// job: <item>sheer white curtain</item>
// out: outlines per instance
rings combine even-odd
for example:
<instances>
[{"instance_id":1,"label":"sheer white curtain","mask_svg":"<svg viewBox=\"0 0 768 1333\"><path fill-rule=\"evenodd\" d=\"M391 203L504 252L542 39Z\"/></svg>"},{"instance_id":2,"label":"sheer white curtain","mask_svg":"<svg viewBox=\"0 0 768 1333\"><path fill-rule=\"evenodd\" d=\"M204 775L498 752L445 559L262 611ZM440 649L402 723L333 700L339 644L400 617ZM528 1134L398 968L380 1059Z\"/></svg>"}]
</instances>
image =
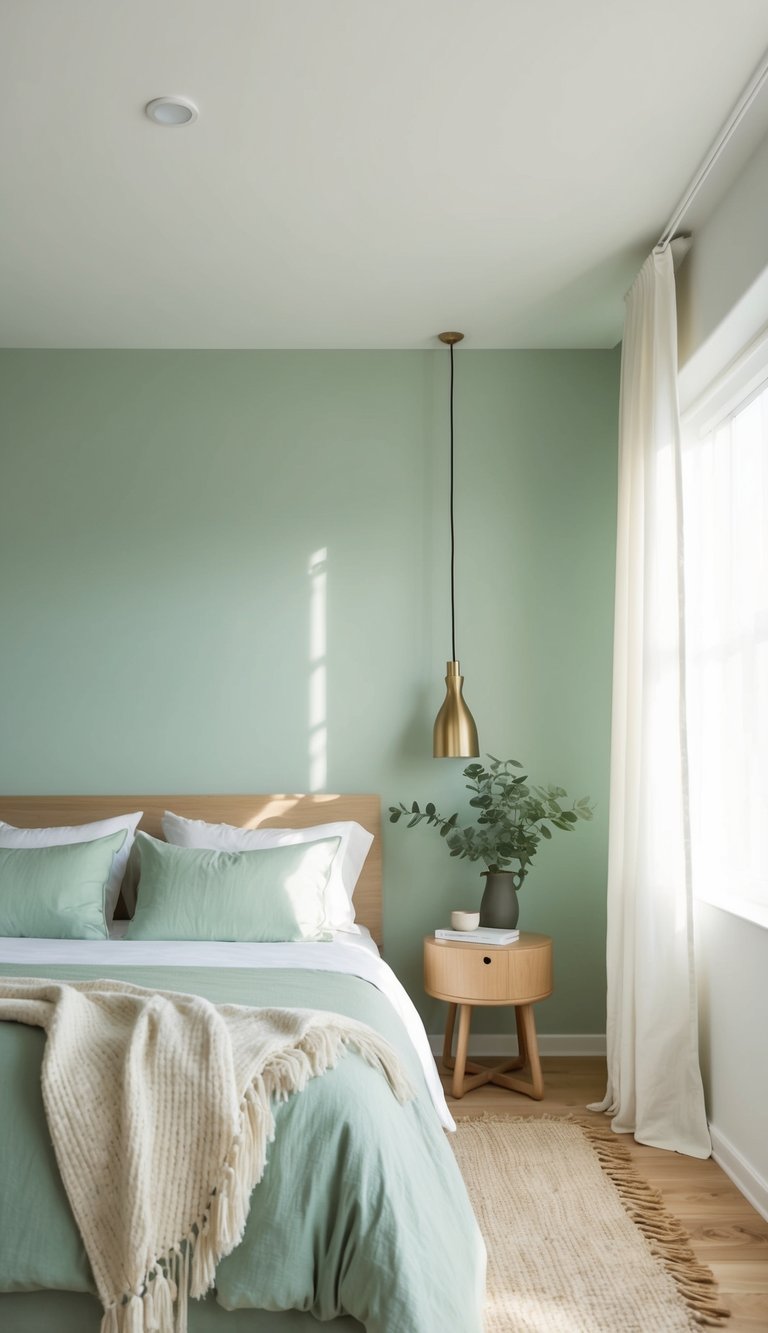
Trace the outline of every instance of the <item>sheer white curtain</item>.
<instances>
[{"instance_id":1,"label":"sheer white curtain","mask_svg":"<svg viewBox=\"0 0 768 1333\"><path fill-rule=\"evenodd\" d=\"M608 886L608 1082L605 1100L591 1109L609 1111L616 1132L631 1132L643 1143L706 1158L711 1153L698 1060L689 842L685 702L681 465L677 383L677 348L674 271L669 246L656 248L644 265L627 297L621 373L618 516Z\"/></svg>"}]
</instances>

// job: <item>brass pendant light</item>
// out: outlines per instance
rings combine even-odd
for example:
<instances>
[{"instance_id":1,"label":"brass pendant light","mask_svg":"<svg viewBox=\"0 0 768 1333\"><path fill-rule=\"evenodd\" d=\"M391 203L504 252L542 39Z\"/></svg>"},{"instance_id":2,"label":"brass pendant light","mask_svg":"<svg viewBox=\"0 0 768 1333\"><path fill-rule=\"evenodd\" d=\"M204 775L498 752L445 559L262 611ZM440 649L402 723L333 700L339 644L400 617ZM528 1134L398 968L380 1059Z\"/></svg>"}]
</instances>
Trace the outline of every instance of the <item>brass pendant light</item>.
<instances>
[{"instance_id":1,"label":"brass pendant light","mask_svg":"<svg viewBox=\"0 0 768 1333\"><path fill-rule=\"evenodd\" d=\"M446 667L446 696L435 720L433 734L433 757L474 757L479 755L479 747L477 729L472 715L463 698L463 677L460 671L460 663L456 658L455 635L455 582L454 578L455 556L454 501L454 419L453 408L454 386L454 345L463 339L464 335L458 332L445 332L438 335L441 342L449 346L451 366L450 383L450 460L451 606L452 656Z\"/></svg>"}]
</instances>

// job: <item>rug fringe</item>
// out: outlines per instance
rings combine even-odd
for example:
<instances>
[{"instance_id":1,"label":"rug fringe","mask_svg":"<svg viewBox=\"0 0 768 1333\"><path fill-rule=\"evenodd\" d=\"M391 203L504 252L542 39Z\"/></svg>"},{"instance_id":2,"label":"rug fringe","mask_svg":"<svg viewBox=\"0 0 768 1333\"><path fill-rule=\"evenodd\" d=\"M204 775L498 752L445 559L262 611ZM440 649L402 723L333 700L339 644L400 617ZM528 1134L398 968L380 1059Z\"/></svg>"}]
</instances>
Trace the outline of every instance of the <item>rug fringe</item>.
<instances>
[{"instance_id":1,"label":"rug fringe","mask_svg":"<svg viewBox=\"0 0 768 1333\"><path fill-rule=\"evenodd\" d=\"M627 1147L609 1126L599 1121L572 1114L557 1116L544 1114L518 1117L484 1111L459 1118L458 1125L464 1120L504 1123L546 1121L559 1121L573 1124L582 1131L596 1154L603 1170L615 1186L625 1210L646 1239L652 1252L661 1262L673 1280L694 1321L700 1325L722 1328L732 1313L719 1303L717 1281L709 1268L697 1261L686 1229L669 1211L660 1193L641 1177Z\"/></svg>"}]
</instances>

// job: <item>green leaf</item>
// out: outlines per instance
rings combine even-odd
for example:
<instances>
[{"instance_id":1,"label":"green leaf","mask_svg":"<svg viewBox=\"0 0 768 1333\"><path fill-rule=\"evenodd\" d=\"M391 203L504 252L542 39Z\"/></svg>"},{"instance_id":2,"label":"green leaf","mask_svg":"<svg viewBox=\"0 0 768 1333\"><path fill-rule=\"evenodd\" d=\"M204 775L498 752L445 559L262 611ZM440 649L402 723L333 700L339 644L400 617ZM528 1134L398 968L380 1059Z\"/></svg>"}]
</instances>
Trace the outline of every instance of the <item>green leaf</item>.
<instances>
[{"instance_id":1,"label":"green leaf","mask_svg":"<svg viewBox=\"0 0 768 1333\"><path fill-rule=\"evenodd\" d=\"M552 836L551 831L546 824L542 824L540 828L540 832L545 839L550 840Z\"/></svg>"},{"instance_id":2,"label":"green leaf","mask_svg":"<svg viewBox=\"0 0 768 1333\"><path fill-rule=\"evenodd\" d=\"M409 828L413 827L420 822L420 815L415 815L409 822L407 826Z\"/></svg>"},{"instance_id":3,"label":"green leaf","mask_svg":"<svg viewBox=\"0 0 768 1333\"><path fill-rule=\"evenodd\" d=\"M435 815L436 811L434 804L430 802L426 805L425 810L427 815L431 817Z\"/></svg>"},{"instance_id":4,"label":"green leaf","mask_svg":"<svg viewBox=\"0 0 768 1333\"><path fill-rule=\"evenodd\" d=\"M398 822L401 816L401 812L397 809L391 808L390 813L390 822L394 823Z\"/></svg>"},{"instance_id":5,"label":"green leaf","mask_svg":"<svg viewBox=\"0 0 768 1333\"><path fill-rule=\"evenodd\" d=\"M415 801L414 801L411 808L413 813L419 813L420 809L419 804Z\"/></svg>"},{"instance_id":6,"label":"green leaf","mask_svg":"<svg viewBox=\"0 0 768 1333\"><path fill-rule=\"evenodd\" d=\"M577 814L571 811L563 811L562 814L562 818L572 824L576 823L578 818Z\"/></svg>"}]
</instances>

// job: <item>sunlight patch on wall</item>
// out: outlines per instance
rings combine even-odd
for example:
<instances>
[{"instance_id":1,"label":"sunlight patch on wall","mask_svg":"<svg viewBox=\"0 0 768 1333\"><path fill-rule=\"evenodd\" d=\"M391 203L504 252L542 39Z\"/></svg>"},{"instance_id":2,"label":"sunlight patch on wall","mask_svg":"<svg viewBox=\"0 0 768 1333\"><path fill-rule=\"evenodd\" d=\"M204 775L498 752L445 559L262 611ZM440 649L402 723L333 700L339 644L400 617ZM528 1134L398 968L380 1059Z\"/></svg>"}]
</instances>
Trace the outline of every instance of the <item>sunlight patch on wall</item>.
<instances>
[{"instance_id":1,"label":"sunlight patch on wall","mask_svg":"<svg viewBox=\"0 0 768 1333\"><path fill-rule=\"evenodd\" d=\"M323 791L327 782L327 691L326 668L327 601L327 548L321 548L311 555L308 568L310 583L309 614L309 674L308 731L309 792Z\"/></svg>"}]
</instances>

